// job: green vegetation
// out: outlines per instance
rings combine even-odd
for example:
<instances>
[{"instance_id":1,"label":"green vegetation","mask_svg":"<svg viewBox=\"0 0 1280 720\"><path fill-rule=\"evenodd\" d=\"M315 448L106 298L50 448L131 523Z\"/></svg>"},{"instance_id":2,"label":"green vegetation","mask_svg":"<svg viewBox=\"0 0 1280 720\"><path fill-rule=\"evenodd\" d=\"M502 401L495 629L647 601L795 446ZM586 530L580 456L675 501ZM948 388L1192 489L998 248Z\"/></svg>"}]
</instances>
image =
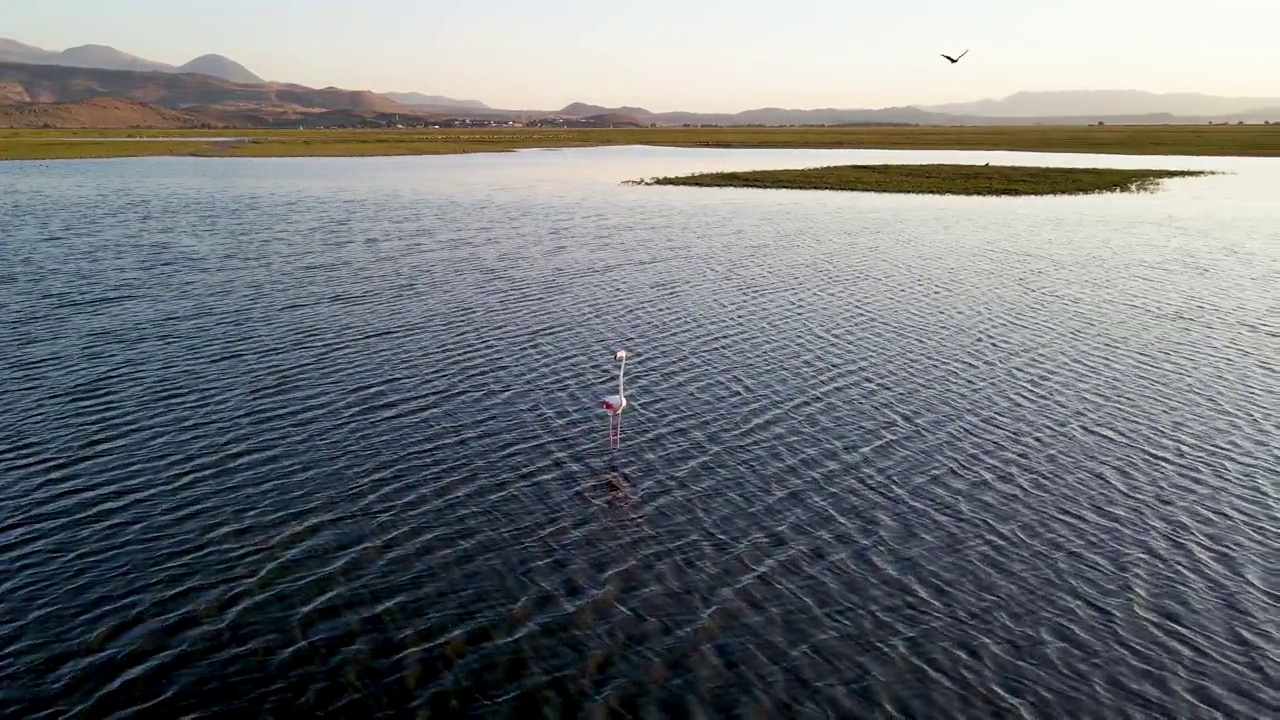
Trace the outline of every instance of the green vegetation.
<instances>
[{"instance_id":1,"label":"green vegetation","mask_svg":"<svg viewBox=\"0 0 1280 720\"><path fill-rule=\"evenodd\" d=\"M1280 157L1280 126L1250 125L1203 125L1199 126L1020 126L984 127L664 128L575 129L509 128L479 129L344 129L322 130L272 129L160 130L107 129L0 130L0 159L41 159L173 155L220 156L331 156L406 155L506 151L524 148L634 145L731 148L839 148L1005 150L1090 153ZM223 145L185 140L176 142L115 140L96 142L92 138L196 137L247 137L247 143Z\"/></svg>"},{"instance_id":2,"label":"green vegetation","mask_svg":"<svg viewBox=\"0 0 1280 720\"><path fill-rule=\"evenodd\" d=\"M779 188L927 194L1006 196L1023 195L1051 195L1153 190L1161 179L1210 174L1202 171L1170 170L1143 170L967 165L948 164L883 164L879 165L847 165L797 169L709 173L629 181L634 184L750 188Z\"/></svg>"},{"instance_id":3,"label":"green vegetation","mask_svg":"<svg viewBox=\"0 0 1280 720\"><path fill-rule=\"evenodd\" d=\"M158 156L235 157L379 156L448 154L507 151L523 148L589 146L595 144L565 137L569 133L555 131L519 133L508 131L467 132L375 130L228 130L216 131L160 130L156 131L88 130L0 130L0 160L35 160ZM244 139L229 142L214 140L199 142L200 137ZM182 138L149 140L143 138Z\"/></svg>"},{"instance_id":4,"label":"green vegetation","mask_svg":"<svg viewBox=\"0 0 1280 720\"><path fill-rule=\"evenodd\" d=\"M206 144L186 141L145 141L141 142L109 141L100 142L67 140L54 137L50 138L21 137L14 138L0 135L0 160L35 160L183 155L192 154L193 150L207 146Z\"/></svg>"}]
</instances>

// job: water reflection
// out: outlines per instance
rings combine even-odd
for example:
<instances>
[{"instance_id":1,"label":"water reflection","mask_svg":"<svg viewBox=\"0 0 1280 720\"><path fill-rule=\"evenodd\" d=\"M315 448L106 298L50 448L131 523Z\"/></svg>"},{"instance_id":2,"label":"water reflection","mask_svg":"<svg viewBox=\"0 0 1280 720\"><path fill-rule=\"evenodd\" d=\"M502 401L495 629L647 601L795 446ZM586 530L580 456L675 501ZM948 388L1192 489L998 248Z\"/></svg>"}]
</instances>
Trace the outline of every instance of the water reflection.
<instances>
[{"instance_id":1,"label":"water reflection","mask_svg":"<svg viewBox=\"0 0 1280 720\"><path fill-rule=\"evenodd\" d=\"M588 499L595 504L608 506L614 509L629 509L638 505L640 500L639 494L632 482L630 477L616 456L612 452L605 464L595 470L584 484L584 492Z\"/></svg>"}]
</instances>

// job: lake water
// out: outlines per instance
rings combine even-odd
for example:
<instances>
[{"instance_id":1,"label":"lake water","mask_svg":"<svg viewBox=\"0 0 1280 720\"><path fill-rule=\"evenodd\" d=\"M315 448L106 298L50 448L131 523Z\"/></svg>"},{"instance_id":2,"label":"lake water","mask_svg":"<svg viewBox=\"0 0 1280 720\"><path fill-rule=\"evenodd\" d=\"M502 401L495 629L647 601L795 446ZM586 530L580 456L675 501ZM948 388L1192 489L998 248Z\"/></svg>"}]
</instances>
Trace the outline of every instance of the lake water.
<instances>
[{"instance_id":1,"label":"lake water","mask_svg":"<svg viewBox=\"0 0 1280 720\"><path fill-rule=\"evenodd\" d=\"M1262 718L1280 713L1277 562L1280 556L1280 160L950 152L710 150L631 147L413 158L253 159L162 158L0 164L0 704L6 717L410 717L440 714L554 716L624 711L635 717L803 717ZM1233 174L1167 181L1158 194L1008 199L630 186L620 181L663 174L856 162L973 162L1226 169ZM615 348L629 348L621 449L609 451L600 396L616 390Z\"/></svg>"}]
</instances>

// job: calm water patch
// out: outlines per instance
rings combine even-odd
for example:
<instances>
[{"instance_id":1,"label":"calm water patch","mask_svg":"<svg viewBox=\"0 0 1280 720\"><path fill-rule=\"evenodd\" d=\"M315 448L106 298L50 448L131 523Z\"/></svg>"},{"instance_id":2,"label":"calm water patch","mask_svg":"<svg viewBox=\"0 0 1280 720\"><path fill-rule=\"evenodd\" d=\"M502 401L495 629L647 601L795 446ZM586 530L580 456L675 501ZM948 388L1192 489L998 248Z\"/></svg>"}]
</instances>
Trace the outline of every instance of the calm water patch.
<instances>
[{"instance_id":1,"label":"calm water patch","mask_svg":"<svg viewBox=\"0 0 1280 720\"><path fill-rule=\"evenodd\" d=\"M439 157L287 159L156 158L0 164L0 561L0 706L12 717L239 716L577 713L614 708L638 716L768 716L1269 717L1277 714L1280 351L1280 163L1274 160L937 152L602 148ZM626 186L624 179L695 172L863 162L975 162L1230 170L1231 175L1169 180L1157 194L1012 199ZM609 452L599 397L614 389L613 349L630 348L621 450Z\"/></svg>"}]
</instances>

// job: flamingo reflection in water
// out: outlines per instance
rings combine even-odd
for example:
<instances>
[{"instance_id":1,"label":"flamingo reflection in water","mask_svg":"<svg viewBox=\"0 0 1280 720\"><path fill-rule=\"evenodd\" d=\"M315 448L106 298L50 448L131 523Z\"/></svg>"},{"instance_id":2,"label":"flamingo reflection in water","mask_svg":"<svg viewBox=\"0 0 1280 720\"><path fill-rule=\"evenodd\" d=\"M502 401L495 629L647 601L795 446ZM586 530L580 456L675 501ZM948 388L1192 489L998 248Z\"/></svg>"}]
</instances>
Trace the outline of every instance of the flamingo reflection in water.
<instances>
[{"instance_id":1,"label":"flamingo reflection in water","mask_svg":"<svg viewBox=\"0 0 1280 720\"><path fill-rule=\"evenodd\" d=\"M611 463L593 471L583 484L582 489L588 500L594 504L609 506L619 510L632 508L639 503L640 498L627 473L617 463Z\"/></svg>"}]
</instances>

